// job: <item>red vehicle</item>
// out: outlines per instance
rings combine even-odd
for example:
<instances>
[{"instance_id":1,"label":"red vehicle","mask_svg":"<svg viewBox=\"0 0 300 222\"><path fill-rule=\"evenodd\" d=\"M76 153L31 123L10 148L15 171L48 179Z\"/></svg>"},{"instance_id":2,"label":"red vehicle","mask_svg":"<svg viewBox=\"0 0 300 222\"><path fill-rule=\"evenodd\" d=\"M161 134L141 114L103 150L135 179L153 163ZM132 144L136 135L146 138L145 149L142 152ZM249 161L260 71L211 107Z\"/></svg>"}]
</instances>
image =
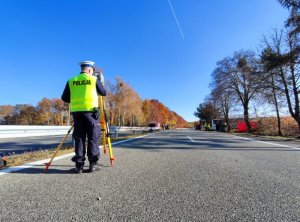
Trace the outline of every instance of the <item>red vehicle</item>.
<instances>
[{"instance_id":1,"label":"red vehicle","mask_svg":"<svg viewBox=\"0 0 300 222\"><path fill-rule=\"evenodd\" d=\"M237 125L237 127L238 131L242 133L243 132L247 132L248 130L248 128L245 122L246 121L239 121ZM251 121L250 124L252 129L255 129L253 130L257 129L257 123L253 121Z\"/></svg>"}]
</instances>

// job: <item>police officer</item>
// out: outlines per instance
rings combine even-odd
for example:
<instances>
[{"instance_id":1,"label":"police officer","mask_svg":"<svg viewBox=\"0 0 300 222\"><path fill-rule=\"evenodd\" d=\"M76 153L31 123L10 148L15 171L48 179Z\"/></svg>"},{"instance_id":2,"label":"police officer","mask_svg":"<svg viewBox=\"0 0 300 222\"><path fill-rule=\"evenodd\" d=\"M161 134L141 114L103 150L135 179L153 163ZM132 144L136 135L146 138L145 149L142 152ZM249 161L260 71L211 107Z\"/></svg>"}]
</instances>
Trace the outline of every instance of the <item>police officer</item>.
<instances>
[{"instance_id":1,"label":"police officer","mask_svg":"<svg viewBox=\"0 0 300 222\"><path fill-rule=\"evenodd\" d=\"M98 110L99 106L98 99L98 94L105 96L106 92L103 85L103 81L92 75L96 69L94 67L95 63L91 61L85 61L78 64L81 66L81 73L73 78L69 79L61 97L63 101L70 104L70 110L72 114L74 122L74 126L73 137L75 141L75 155L72 159L75 164L75 170L78 174L82 172L85 160L86 149L85 147L86 135L88 139L87 154L89 164L89 168L88 172L92 172L99 169L98 161L100 157L98 142L101 133L98 118Z\"/></svg>"}]
</instances>

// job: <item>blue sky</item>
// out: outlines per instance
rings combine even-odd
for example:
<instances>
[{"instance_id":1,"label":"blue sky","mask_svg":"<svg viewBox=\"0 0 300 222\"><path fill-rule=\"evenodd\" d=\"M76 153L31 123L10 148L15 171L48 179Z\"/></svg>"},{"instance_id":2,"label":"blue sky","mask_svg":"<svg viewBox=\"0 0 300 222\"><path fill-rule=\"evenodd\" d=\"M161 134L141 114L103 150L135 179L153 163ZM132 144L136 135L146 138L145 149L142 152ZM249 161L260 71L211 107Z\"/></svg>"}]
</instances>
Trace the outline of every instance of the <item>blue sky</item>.
<instances>
[{"instance_id":1,"label":"blue sky","mask_svg":"<svg viewBox=\"0 0 300 222\"><path fill-rule=\"evenodd\" d=\"M99 67L103 67L106 80L114 81L115 76L120 76L134 88L143 99L149 98L157 99L189 121L196 120L193 114L199 104L210 91L209 87L210 75L214 68L217 61L242 49L258 49L263 35L268 35L274 27L282 28L289 12L275 0L216 0L212 1L196 0L170 0L182 31L182 36L173 14L168 0L30 0L0 0L0 58L1 70L0 105L9 104L31 104L35 106L43 97L59 99L67 80L79 72L78 62L85 60L94 60Z\"/></svg>"}]
</instances>

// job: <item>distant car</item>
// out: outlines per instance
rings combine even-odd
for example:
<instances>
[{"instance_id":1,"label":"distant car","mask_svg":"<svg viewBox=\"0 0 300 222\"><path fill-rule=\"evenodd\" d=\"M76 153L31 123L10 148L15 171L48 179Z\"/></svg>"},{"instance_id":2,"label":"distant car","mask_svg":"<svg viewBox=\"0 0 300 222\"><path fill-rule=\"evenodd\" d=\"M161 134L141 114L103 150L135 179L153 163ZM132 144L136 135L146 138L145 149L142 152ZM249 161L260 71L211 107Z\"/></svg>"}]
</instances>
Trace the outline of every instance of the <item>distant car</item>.
<instances>
[{"instance_id":1,"label":"distant car","mask_svg":"<svg viewBox=\"0 0 300 222\"><path fill-rule=\"evenodd\" d=\"M223 119L213 119L211 123L211 127L210 130L223 131L225 131L225 123Z\"/></svg>"},{"instance_id":2,"label":"distant car","mask_svg":"<svg viewBox=\"0 0 300 222\"><path fill-rule=\"evenodd\" d=\"M158 126L154 123L150 123L149 122L148 127L155 127Z\"/></svg>"},{"instance_id":3,"label":"distant car","mask_svg":"<svg viewBox=\"0 0 300 222\"><path fill-rule=\"evenodd\" d=\"M150 131L159 130L160 128L160 123L154 122L150 122L148 125L148 127L152 128L150 130Z\"/></svg>"}]
</instances>

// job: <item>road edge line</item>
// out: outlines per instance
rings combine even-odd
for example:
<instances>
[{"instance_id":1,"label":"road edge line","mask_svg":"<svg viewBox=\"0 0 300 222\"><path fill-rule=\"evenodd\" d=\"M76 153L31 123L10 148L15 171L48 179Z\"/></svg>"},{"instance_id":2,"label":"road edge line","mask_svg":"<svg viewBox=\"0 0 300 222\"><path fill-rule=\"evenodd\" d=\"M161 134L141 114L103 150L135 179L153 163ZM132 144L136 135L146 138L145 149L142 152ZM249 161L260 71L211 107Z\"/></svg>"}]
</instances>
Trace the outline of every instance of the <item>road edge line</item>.
<instances>
[{"instance_id":1,"label":"road edge line","mask_svg":"<svg viewBox=\"0 0 300 222\"><path fill-rule=\"evenodd\" d=\"M267 144L271 145L275 145L276 146L288 148L298 150L300 150L300 148L287 145L279 144L280 143L267 142L251 138L247 137L242 137L234 135L231 135L231 136L236 138L245 140L258 142Z\"/></svg>"}]
</instances>

